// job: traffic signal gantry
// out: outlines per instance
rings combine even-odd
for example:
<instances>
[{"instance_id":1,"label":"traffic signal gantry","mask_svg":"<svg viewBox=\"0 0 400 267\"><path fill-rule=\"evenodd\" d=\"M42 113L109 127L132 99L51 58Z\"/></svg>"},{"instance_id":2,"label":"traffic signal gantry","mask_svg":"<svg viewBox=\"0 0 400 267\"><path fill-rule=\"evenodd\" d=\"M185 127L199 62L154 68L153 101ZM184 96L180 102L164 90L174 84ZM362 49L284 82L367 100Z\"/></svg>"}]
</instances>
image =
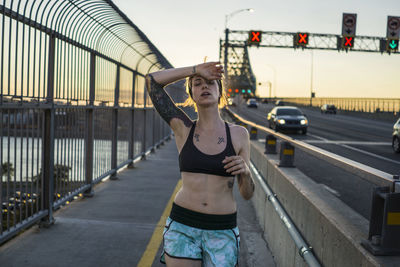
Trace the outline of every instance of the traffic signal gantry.
<instances>
[{"instance_id":1,"label":"traffic signal gantry","mask_svg":"<svg viewBox=\"0 0 400 267\"><path fill-rule=\"evenodd\" d=\"M306 32L289 33L279 32L266 32L255 30L247 31L248 34L247 45L251 46L264 47L315 49L332 50L355 51L389 53L399 53L400 19L400 17L388 16L387 25L387 34L386 38L365 36L356 36L357 13L343 13L342 24L342 31L341 35L323 34L313 34ZM287 43L287 39L292 37L292 45ZM244 31L231 31L231 34L241 33Z\"/></svg>"}]
</instances>

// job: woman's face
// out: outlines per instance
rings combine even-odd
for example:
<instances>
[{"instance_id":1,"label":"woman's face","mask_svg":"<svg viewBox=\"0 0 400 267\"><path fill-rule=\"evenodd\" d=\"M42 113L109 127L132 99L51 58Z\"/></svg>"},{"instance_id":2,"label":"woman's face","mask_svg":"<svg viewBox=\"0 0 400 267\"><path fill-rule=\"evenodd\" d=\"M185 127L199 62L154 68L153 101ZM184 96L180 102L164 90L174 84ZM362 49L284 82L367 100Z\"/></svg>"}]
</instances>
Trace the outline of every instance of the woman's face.
<instances>
[{"instance_id":1,"label":"woman's face","mask_svg":"<svg viewBox=\"0 0 400 267\"><path fill-rule=\"evenodd\" d=\"M204 78L200 76L194 76L192 80L192 97L194 101L197 105L203 105L218 104L218 100L220 96L219 92L219 88L216 80L207 80Z\"/></svg>"}]
</instances>

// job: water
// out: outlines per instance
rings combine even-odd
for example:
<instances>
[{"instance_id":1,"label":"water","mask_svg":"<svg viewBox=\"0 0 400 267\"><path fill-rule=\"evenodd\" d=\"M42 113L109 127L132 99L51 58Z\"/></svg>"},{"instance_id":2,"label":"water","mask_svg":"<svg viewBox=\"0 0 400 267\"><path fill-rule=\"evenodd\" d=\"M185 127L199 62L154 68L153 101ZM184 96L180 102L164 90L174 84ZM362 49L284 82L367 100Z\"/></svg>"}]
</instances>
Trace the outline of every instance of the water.
<instances>
[{"instance_id":1,"label":"water","mask_svg":"<svg viewBox=\"0 0 400 267\"><path fill-rule=\"evenodd\" d=\"M14 172L9 181L30 181L32 177L38 175L41 170L42 152L42 142L41 138L2 137L0 140L0 161L3 163L10 162L14 168ZM54 145L54 164L59 164L71 167L69 174L70 180L81 181L85 180L85 146L83 138L70 138L60 139L56 138ZM102 140L94 139L94 153L93 157L94 161L94 178L108 171L111 166L111 146L112 144L110 140ZM118 141L118 156L118 165L128 159L128 141ZM134 145L134 149L135 155L141 151L141 142L137 141ZM7 175L3 176L1 181L7 181ZM98 169L102 169L100 174Z\"/></svg>"}]
</instances>

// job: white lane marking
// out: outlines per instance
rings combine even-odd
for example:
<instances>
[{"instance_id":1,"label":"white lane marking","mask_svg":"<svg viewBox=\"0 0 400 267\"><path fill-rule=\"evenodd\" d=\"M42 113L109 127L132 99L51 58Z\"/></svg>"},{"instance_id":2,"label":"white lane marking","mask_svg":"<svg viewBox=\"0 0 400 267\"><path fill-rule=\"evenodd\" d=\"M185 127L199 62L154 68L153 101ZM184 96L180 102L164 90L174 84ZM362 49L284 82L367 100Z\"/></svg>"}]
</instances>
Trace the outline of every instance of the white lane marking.
<instances>
[{"instance_id":1,"label":"white lane marking","mask_svg":"<svg viewBox=\"0 0 400 267\"><path fill-rule=\"evenodd\" d=\"M257 112L252 110L247 110L247 112L251 113L266 120L267 120L267 114L263 115L261 115Z\"/></svg>"},{"instance_id":2,"label":"white lane marking","mask_svg":"<svg viewBox=\"0 0 400 267\"><path fill-rule=\"evenodd\" d=\"M351 150L357 151L357 152L365 154L370 156L373 157L386 161L396 164L400 165L400 162L398 161L393 160L376 154L359 149L349 146L345 144L343 144L337 143L337 145L347 148ZM308 134L308 135L313 137L319 139L326 141L331 141L325 138L314 135Z\"/></svg>"},{"instance_id":3,"label":"white lane marking","mask_svg":"<svg viewBox=\"0 0 400 267\"><path fill-rule=\"evenodd\" d=\"M346 145L340 145L347 148L364 154L381 159L382 160L383 160L396 164L400 165L400 162L398 161L393 160L385 157L380 156L376 154L372 153L359 149Z\"/></svg>"},{"instance_id":4,"label":"white lane marking","mask_svg":"<svg viewBox=\"0 0 400 267\"><path fill-rule=\"evenodd\" d=\"M330 141L328 139L318 136L308 133L307 135L315 138L321 140L326 141Z\"/></svg>"}]
</instances>

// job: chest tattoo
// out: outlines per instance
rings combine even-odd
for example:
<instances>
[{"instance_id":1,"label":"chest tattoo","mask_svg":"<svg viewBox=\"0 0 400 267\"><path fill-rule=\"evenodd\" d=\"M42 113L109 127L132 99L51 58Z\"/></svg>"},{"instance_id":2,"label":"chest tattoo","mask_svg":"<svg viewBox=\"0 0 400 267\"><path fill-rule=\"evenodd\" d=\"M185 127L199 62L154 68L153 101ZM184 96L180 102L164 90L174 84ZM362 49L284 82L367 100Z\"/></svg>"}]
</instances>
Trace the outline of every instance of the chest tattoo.
<instances>
[{"instance_id":1,"label":"chest tattoo","mask_svg":"<svg viewBox=\"0 0 400 267\"><path fill-rule=\"evenodd\" d=\"M194 138L195 138L198 143L199 141L199 134L194 134Z\"/></svg>"},{"instance_id":2,"label":"chest tattoo","mask_svg":"<svg viewBox=\"0 0 400 267\"><path fill-rule=\"evenodd\" d=\"M223 141L224 143L224 138L222 137L218 137L218 144L222 143Z\"/></svg>"}]
</instances>

